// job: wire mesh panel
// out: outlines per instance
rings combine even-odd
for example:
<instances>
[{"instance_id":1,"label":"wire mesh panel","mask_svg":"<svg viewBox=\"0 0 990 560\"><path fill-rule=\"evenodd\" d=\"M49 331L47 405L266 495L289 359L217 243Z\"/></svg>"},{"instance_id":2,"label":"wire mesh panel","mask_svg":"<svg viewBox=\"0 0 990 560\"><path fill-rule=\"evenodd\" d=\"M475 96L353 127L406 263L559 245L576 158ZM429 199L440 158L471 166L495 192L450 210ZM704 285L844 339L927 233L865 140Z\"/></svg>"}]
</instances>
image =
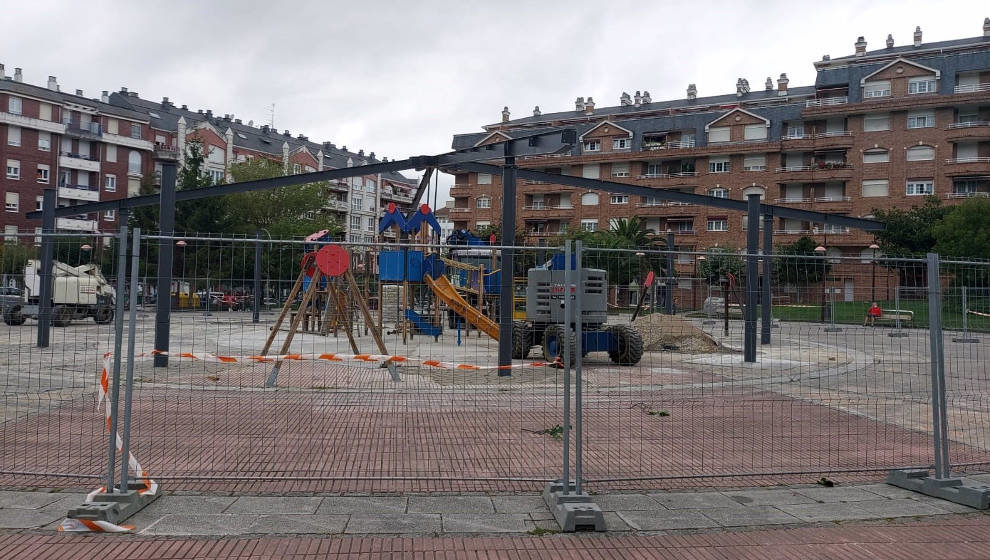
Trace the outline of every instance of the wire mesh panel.
<instances>
[{"instance_id":1,"label":"wire mesh panel","mask_svg":"<svg viewBox=\"0 0 990 560\"><path fill-rule=\"evenodd\" d=\"M946 422L950 463L955 471L984 471L990 460L990 371L987 366L990 323L990 263L946 259L941 261L939 271L941 294L941 315L944 332L943 341L945 360Z\"/></svg>"},{"instance_id":2,"label":"wire mesh panel","mask_svg":"<svg viewBox=\"0 0 990 560\"><path fill-rule=\"evenodd\" d=\"M718 484L738 485L743 475L748 483L773 484L815 480L823 474L840 473L878 478L889 468L929 465L932 461L930 365L924 284L911 283L924 277L924 261L877 261L820 254L772 256L770 282L761 272L752 294L747 293L746 254L716 248L704 253L676 253L675 262L694 264L667 271L668 255L662 251L632 251L586 248L583 265L604 270L609 278L607 324L634 329L643 346L642 357L623 363L626 342L612 339L610 352L590 352L584 359L584 472L592 488L645 488ZM688 312L669 316L648 303L654 289L644 283L649 276L670 287L675 303L689 301ZM745 361L744 347L747 303L755 303L752 327L757 345L754 363ZM772 318L765 331L761 315L768 304ZM681 273L692 279L684 284L675 277ZM769 333L770 344L758 344Z\"/></svg>"},{"instance_id":3,"label":"wire mesh panel","mask_svg":"<svg viewBox=\"0 0 990 560\"><path fill-rule=\"evenodd\" d=\"M38 347L41 288L44 275L40 262L41 233L32 232L15 233L7 231L0 249L0 303L3 319L0 343L2 349L3 423L0 433L0 485L19 486L93 485L86 479L99 477L107 471L107 440L103 418L95 412L94 403L102 365L102 353L112 350L116 291L114 280L117 272L117 240L110 236L87 234L48 236L52 243L54 263L51 272L50 338L47 347Z\"/></svg>"}]
</instances>

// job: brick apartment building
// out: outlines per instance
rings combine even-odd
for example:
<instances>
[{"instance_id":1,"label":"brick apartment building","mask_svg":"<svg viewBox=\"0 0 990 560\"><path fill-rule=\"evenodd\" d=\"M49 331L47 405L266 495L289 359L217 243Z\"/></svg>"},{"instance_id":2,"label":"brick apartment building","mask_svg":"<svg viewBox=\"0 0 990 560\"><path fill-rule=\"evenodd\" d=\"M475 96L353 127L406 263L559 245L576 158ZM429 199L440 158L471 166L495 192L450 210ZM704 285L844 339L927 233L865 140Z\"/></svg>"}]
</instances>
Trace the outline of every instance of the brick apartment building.
<instances>
[{"instance_id":1,"label":"brick apartment building","mask_svg":"<svg viewBox=\"0 0 990 560\"><path fill-rule=\"evenodd\" d=\"M949 205L974 196L990 196L990 17L983 22L982 36L924 44L920 28L915 31L912 44L897 47L889 35L884 49L869 51L861 36L852 55L815 62L816 84L791 88L786 74L767 80L763 89L750 89L747 79L738 79L735 93L701 98L692 83L682 99L654 102L648 92L623 93L617 106L598 107L592 98L578 98L572 111L541 114L538 107L526 118L512 119L506 107L501 122L483 127L485 132L454 135L452 148L461 149L564 126L577 128L580 144L569 154L521 158L520 166L544 171L743 200L752 192L777 205L869 218L875 208L908 207L922 203L925 195L934 195ZM745 247L745 215L707 207L666 202L659 199L593 192L553 184L519 181L517 217L531 244L580 228L589 231L609 228L610 220L640 216L656 232L674 231L677 248L702 251L715 245ZM501 177L465 172L454 177L451 216L456 228L474 229L501 220ZM868 233L780 218L773 224L776 243L789 243L806 234L816 239L834 256L859 256L870 263L874 238ZM690 257L678 260L678 274L690 275L696 265Z\"/></svg>"},{"instance_id":2,"label":"brick apartment building","mask_svg":"<svg viewBox=\"0 0 990 560\"><path fill-rule=\"evenodd\" d=\"M378 161L374 153L351 152L330 142L316 143L301 134L294 137L286 130L280 133L266 125L258 127L229 115L214 115L212 110L190 110L185 106L177 107L166 97L160 102L146 100L124 88L112 94L104 90L100 99L87 99L79 89L73 95L61 91L55 77L49 77L47 88L24 83L21 68L8 78L0 64L0 157L7 171L0 178L0 188L5 200L5 211L0 217L5 233L40 231L40 222L27 220L23 214L39 208L43 189L58 187L58 206L71 206L86 202L110 200L137 195L143 182L155 183L165 162L182 163L188 141L199 140L207 150L205 168L215 181L231 180L230 165L261 156L281 163L289 174L369 164ZM330 182L324 208L315 210L329 213L346 229L348 241L371 242L377 237L378 209L391 202L408 209L417 184L399 173L390 173ZM101 232L117 230L114 211L58 219L58 231Z\"/></svg>"}]
</instances>

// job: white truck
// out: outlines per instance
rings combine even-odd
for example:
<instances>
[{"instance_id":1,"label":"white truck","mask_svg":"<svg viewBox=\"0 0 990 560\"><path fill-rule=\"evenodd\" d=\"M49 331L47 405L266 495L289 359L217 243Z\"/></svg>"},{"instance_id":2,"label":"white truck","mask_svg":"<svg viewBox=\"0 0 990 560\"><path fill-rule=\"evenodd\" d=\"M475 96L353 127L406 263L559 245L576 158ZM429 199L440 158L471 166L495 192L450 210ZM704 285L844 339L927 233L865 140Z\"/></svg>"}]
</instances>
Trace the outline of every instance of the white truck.
<instances>
[{"instance_id":1,"label":"white truck","mask_svg":"<svg viewBox=\"0 0 990 560\"><path fill-rule=\"evenodd\" d=\"M54 260L52 270L53 289L52 294L52 323L59 327L68 326L73 319L83 319L91 316L97 324L107 324L113 320L115 295L113 288L106 280L96 264L86 264L74 267ZM3 320L8 325L21 325L29 318L37 318L39 311L39 297L41 289L40 260L30 260L25 268L23 299L23 304L6 306L3 313Z\"/></svg>"}]
</instances>

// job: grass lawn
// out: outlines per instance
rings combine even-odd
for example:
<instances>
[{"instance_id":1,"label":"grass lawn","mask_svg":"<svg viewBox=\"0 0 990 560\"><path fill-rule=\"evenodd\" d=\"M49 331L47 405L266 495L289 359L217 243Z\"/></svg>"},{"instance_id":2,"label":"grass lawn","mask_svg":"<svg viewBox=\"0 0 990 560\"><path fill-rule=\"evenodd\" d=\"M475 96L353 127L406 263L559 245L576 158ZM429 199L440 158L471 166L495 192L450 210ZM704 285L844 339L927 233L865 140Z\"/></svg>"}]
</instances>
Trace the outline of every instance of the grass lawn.
<instances>
[{"instance_id":1,"label":"grass lawn","mask_svg":"<svg viewBox=\"0 0 990 560\"><path fill-rule=\"evenodd\" d=\"M800 321L819 322L821 318L821 309L819 305L803 305L799 306L777 305L772 308L773 317L785 321ZM835 313L835 323L862 324L870 302L838 302L833 302ZM901 300L899 309L914 312L913 321L902 323L903 327L928 327L929 312L927 300ZM942 313L943 329L962 329L962 316L961 303L958 297L944 299ZM968 314L968 326L969 330L990 331L990 317ZM990 314L990 298L970 298L968 305L969 309ZM895 310L895 302L879 300L878 303L883 310ZM884 321L877 324L893 324L893 322Z\"/></svg>"}]
</instances>

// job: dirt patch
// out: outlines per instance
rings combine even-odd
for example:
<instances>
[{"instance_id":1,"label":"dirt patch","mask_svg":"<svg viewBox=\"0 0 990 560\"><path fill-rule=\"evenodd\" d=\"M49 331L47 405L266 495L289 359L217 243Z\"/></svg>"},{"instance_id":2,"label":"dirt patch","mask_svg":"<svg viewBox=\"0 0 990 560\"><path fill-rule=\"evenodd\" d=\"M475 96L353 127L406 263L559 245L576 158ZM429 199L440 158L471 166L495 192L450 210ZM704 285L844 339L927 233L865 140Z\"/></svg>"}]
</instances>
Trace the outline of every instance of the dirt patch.
<instances>
[{"instance_id":1,"label":"dirt patch","mask_svg":"<svg viewBox=\"0 0 990 560\"><path fill-rule=\"evenodd\" d=\"M671 350L690 354L719 352L724 350L713 338L687 320L681 317L654 313L637 319L633 324L644 340L644 346L647 351L656 351Z\"/></svg>"}]
</instances>

